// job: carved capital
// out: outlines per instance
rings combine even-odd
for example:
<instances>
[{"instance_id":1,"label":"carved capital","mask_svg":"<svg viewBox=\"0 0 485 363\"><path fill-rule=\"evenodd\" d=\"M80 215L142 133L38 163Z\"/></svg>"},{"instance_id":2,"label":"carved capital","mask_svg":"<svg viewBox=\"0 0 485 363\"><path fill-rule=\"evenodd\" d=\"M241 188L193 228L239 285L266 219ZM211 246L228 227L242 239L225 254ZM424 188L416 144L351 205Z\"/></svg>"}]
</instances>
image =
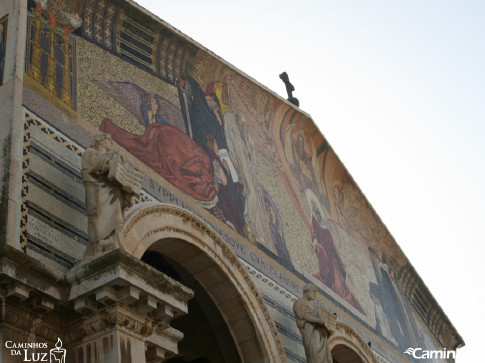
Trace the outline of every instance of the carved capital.
<instances>
[{"instance_id":1,"label":"carved capital","mask_svg":"<svg viewBox=\"0 0 485 363\"><path fill-rule=\"evenodd\" d=\"M119 329L133 335L137 336L142 339L152 335L157 328L163 326L168 327L161 319L152 318L145 314L140 314L134 309L118 303L114 303L104 308L82 317L68 327L68 342L75 342L85 338L104 334L106 332L114 328Z\"/></svg>"},{"instance_id":2,"label":"carved capital","mask_svg":"<svg viewBox=\"0 0 485 363\"><path fill-rule=\"evenodd\" d=\"M14 301L8 301L7 299L5 306L5 311L4 318L2 322L3 326L14 330L23 332L34 340L39 341L55 341L60 335L60 331L56 317L37 313L31 310L29 304L21 305Z\"/></svg>"}]
</instances>

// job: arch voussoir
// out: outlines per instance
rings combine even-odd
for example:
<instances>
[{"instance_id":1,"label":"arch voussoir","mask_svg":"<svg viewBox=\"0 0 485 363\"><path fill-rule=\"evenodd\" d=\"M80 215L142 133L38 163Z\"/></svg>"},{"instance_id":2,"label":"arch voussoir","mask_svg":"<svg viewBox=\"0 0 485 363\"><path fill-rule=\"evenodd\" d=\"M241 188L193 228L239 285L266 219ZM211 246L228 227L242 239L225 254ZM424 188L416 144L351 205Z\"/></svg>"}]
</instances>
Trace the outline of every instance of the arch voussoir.
<instances>
[{"instance_id":1,"label":"arch voussoir","mask_svg":"<svg viewBox=\"0 0 485 363\"><path fill-rule=\"evenodd\" d=\"M261 295L251 279L245 267L227 244L214 230L198 217L187 211L172 205L148 203L144 205L139 205L136 210L128 214L123 231L123 249L140 259L148 249L163 253L182 265L196 278L215 302L226 322L237 346L243 362L267 362L282 363L287 362L286 354L278 334L275 324Z\"/></svg>"}]
</instances>

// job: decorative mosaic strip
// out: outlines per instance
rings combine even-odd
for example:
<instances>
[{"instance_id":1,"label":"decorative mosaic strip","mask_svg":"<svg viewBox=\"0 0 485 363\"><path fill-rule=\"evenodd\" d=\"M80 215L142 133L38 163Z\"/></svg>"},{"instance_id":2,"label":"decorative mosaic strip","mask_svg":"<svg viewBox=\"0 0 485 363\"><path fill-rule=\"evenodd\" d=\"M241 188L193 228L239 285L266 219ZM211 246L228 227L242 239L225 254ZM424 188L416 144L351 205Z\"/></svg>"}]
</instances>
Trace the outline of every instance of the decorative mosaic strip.
<instances>
[{"instance_id":1,"label":"decorative mosaic strip","mask_svg":"<svg viewBox=\"0 0 485 363\"><path fill-rule=\"evenodd\" d=\"M173 68L173 64L175 59L175 49L176 45L174 41L171 41L167 49L166 56L166 71L167 75L170 79L174 77L172 76L174 72Z\"/></svg>"},{"instance_id":2,"label":"decorative mosaic strip","mask_svg":"<svg viewBox=\"0 0 485 363\"><path fill-rule=\"evenodd\" d=\"M107 48L112 48L113 46L113 34L112 30L115 17L116 13L116 8L113 4L108 4L106 8L105 17L105 28L103 34L103 41Z\"/></svg>"},{"instance_id":3,"label":"decorative mosaic strip","mask_svg":"<svg viewBox=\"0 0 485 363\"><path fill-rule=\"evenodd\" d=\"M94 36L94 40L99 44L103 44L102 39L103 41L103 24L104 12L106 4L107 3L103 0L99 0L97 6L96 10L94 14L93 24Z\"/></svg>"},{"instance_id":4,"label":"decorative mosaic strip","mask_svg":"<svg viewBox=\"0 0 485 363\"><path fill-rule=\"evenodd\" d=\"M21 181L22 185L21 190L21 204L20 227L20 249L25 253L27 249L27 223L28 209L27 205L28 187L28 180L27 176L30 169L29 166L30 140L30 126L34 119L27 114L25 115L26 119L24 125L24 141L22 163L22 177Z\"/></svg>"},{"instance_id":5,"label":"decorative mosaic strip","mask_svg":"<svg viewBox=\"0 0 485 363\"><path fill-rule=\"evenodd\" d=\"M174 79L177 80L182 77L183 65L184 65L183 61L184 53L184 49L183 47L179 47L176 51L176 53L174 61L174 68L173 66L174 72Z\"/></svg>"},{"instance_id":6,"label":"decorative mosaic strip","mask_svg":"<svg viewBox=\"0 0 485 363\"><path fill-rule=\"evenodd\" d=\"M109 1L103 0L86 0L83 13L82 33L84 37L108 49L113 51L113 30L117 13L117 7Z\"/></svg>"},{"instance_id":7,"label":"decorative mosaic strip","mask_svg":"<svg viewBox=\"0 0 485 363\"><path fill-rule=\"evenodd\" d=\"M190 60L195 52L191 45L180 40L175 37L168 34L163 34L159 43L156 56L157 72L160 77L170 83L175 85L182 76L183 78L187 64Z\"/></svg>"},{"instance_id":8,"label":"decorative mosaic strip","mask_svg":"<svg viewBox=\"0 0 485 363\"><path fill-rule=\"evenodd\" d=\"M72 152L81 157L82 153L82 148L58 134L56 131L28 113L25 113L24 132L24 139L22 167L22 180L21 203L20 230L20 248L25 254L29 240L27 228L27 220L30 210L37 212L37 214L43 215L48 221L53 222L52 216L48 217L46 211L42 211L40 207L32 205L28 200L29 186L29 182L34 182L41 186L44 190L47 189L52 193L53 186L51 186L33 173L30 169L30 157L33 147L31 140L31 128L35 127L49 136L54 140L58 142ZM34 146L37 152L40 156L42 153L39 147L34 142ZM85 239L82 233L70 231L72 233ZM55 192L54 193L57 197L65 199L65 196ZM49 158L55 165L56 161L44 153L44 156ZM65 165L58 162L58 166L65 169ZM65 228L65 222L57 222Z\"/></svg>"},{"instance_id":9,"label":"decorative mosaic strip","mask_svg":"<svg viewBox=\"0 0 485 363\"><path fill-rule=\"evenodd\" d=\"M241 259L241 261L244 265L249 273L254 276L259 280L260 280L267 285L288 299L292 302L293 302L297 299L296 296L289 292L285 289L280 286L272 280L268 278Z\"/></svg>"},{"instance_id":10,"label":"decorative mosaic strip","mask_svg":"<svg viewBox=\"0 0 485 363\"><path fill-rule=\"evenodd\" d=\"M92 38L94 33L93 28L93 16L95 8L96 0L86 0L84 10L83 16L82 29L83 35L84 35L88 38Z\"/></svg>"},{"instance_id":11,"label":"decorative mosaic strip","mask_svg":"<svg viewBox=\"0 0 485 363\"><path fill-rule=\"evenodd\" d=\"M154 201L156 199L152 197L147 193L142 190L141 192L138 196L134 198L133 203L135 205L141 203Z\"/></svg>"}]
</instances>

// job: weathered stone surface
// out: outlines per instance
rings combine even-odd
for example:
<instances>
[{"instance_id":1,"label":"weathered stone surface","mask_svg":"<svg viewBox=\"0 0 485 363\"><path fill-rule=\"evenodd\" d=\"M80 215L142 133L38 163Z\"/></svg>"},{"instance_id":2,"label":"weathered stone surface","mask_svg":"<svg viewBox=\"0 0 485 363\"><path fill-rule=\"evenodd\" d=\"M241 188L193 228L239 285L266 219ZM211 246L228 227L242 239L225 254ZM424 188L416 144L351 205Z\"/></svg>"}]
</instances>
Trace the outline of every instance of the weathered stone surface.
<instances>
[{"instance_id":1,"label":"weathered stone surface","mask_svg":"<svg viewBox=\"0 0 485 363\"><path fill-rule=\"evenodd\" d=\"M124 221L123 215L125 209L129 208L135 195L139 193L141 181L135 177L129 177L136 169L123 166L123 157L118 150L114 148L114 144L109 135L101 133L95 136L90 148L83 153L81 163L82 169L81 171L84 183L86 196L85 195L86 210L88 217L88 227L89 243L82 259L92 259L107 251L120 247L121 232Z\"/></svg>"},{"instance_id":2,"label":"weathered stone surface","mask_svg":"<svg viewBox=\"0 0 485 363\"><path fill-rule=\"evenodd\" d=\"M87 263L76 266L71 272L64 276L9 246L0 246L0 288L3 294L5 315L2 319L2 347L7 338L21 343L27 339L52 346L60 336L66 345L68 361L85 362L155 362L160 359L177 353L177 344L184 335L169 326L173 318L187 313L187 301L193 297L193 291L123 251L115 250ZM2 354L5 361L12 362L16 359L10 351Z\"/></svg>"}]
</instances>

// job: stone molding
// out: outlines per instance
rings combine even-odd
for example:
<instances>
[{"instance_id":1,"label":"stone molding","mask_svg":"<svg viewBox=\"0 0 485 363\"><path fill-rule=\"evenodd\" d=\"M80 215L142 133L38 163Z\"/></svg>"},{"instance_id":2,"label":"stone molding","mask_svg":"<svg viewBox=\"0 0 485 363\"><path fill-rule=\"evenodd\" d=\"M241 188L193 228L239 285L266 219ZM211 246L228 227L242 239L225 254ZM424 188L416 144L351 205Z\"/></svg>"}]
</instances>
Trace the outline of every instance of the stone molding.
<instances>
[{"instance_id":1,"label":"stone molding","mask_svg":"<svg viewBox=\"0 0 485 363\"><path fill-rule=\"evenodd\" d=\"M424 321L427 326L440 343L449 350L454 350L465 345L463 338L459 334L436 300L432 295L424 283L411 264L407 264L400 269L398 274L398 278L406 296L415 310Z\"/></svg>"},{"instance_id":2,"label":"stone molding","mask_svg":"<svg viewBox=\"0 0 485 363\"><path fill-rule=\"evenodd\" d=\"M66 276L67 281L71 283L71 287L68 297L68 302L72 303L74 311L78 314L76 319L70 323L67 329L67 344L76 344L80 343L89 344L99 338L108 336L114 331L125 333L150 348L151 360L155 362L158 358L177 353L177 342L182 339L183 334L170 327L170 321L176 316L188 313L187 301L193 297L193 291L122 250L113 250L94 260L74 267Z\"/></svg>"},{"instance_id":3,"label":"stone molding","mask_svg":"<svg viewBox=\"0 0 485 363\"><path fill-rule=\"evenodd\" d=\"M331 349L339 345L343 345L348 347L356 353L364 363L383 363L382 360L375 356L372 350L368 345L356 331L349 325L341 321L336 321L336 328L333 334L329 337L329 342Z\"/></svg>"},{"instance_id":4,"label":"stone molding","mask_svg":"<svg viewBox=\"0 0 485 363\"><path fill-rule=\"evenodd\" d=\"M102 288L106 295L112 293L114 300L121 299L124 292L129 295L136 295L136 290L150 290L150 294L160 296L169 295L173 299L173 303L180 309L183 304L193 297L193 291L176 281L138 259L127 252L118 249L109 252L92 261L75 266L71 271L66 274L66 281L71 284L71 289L69 293L68 301L87 295L89 291L95 293L97 289ZM109 291L108 287L113 286L122 287L131 287L130 291L120 289ZM89 286L89 290L86 290L86 286Z\"/></svg>"}]
</instances>

